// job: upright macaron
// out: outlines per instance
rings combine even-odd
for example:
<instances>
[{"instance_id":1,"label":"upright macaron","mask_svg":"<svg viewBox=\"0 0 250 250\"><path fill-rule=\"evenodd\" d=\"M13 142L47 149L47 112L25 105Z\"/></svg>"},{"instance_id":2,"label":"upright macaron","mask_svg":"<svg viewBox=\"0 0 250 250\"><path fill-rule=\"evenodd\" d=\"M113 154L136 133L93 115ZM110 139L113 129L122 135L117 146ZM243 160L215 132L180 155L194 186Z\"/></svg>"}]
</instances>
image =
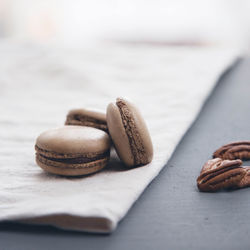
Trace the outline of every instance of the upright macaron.
<instances>
[{"instance_id":1,"label":"upright macaron","mask_svg":"<svg viewBox=\"0 0 250 250\"><path fill-rule=\"evenodd\" d=\"M110 103L107 108L107 123L110 135L114 144L116 151L120 158L128 167L132 167L136 166L145 165L151 162L153 157L153 147L150 135L145 122L140 112L136 106L132 103L127 100L121 98L117 98L116 103Z\"/></svg>"},{"instance_id":2,"label":"upright macaron","mask_svg":"<svg viewBox=\"0 0 250 250\"><path fill-rule=\"evenodd\" d=\"M75 176L91 174L100 170L105 167L109 159L110 153L110 140L108 134L101 130L89 127L79 126L63 126L63 127L46 131L44 132L37 138L35 147L36 153L36 161L39 166L46 171L55 174L67 176Z\"/></svg>"},{"instance_id":3,"label":"upright macaron","mask_svg":"<svg viewBox=\"0 0 250 250\"><path fill-rule=\"evenodd\" d=\"M108 132L106 118L106 114L105 114L101 112L85 109L72 109L74 110L70 110L68 114L65 122L65 125L76 125L93 127L99 129L104 130L102 131Z\"/></svg>"}]
</instances>

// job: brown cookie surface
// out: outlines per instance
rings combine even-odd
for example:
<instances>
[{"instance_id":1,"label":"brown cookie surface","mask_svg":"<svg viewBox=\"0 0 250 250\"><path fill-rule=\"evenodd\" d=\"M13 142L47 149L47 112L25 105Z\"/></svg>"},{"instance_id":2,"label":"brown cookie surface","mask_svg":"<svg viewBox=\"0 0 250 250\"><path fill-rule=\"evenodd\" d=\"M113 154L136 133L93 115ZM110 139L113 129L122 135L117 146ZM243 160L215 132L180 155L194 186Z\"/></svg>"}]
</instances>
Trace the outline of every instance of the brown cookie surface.
<instances>
[{"instance_id":1,"label":"brown cookie surface","mask_svg":"<svg viewBox=\"0 0 250 250\"><path fill-rule=\"evenodd\" d=\"M106 118L106 114L96 111L94 111L86 109L72 109L74 110L70 110L66 118L65 125L72 125L87 126L92 127L103 130L103 131L108 132Z\"/></svg>"},{"instance_id":2,"label":"brown cookie surface","mask_svg":"<svg viewBox=\"0 0 250 250\"><path fill-rule=\"evenodd\" d=\"M120 158L126 165L130 167L144 165L148 164L152 161L153 153L153 147L150 135L145 122L140 112L136 106L130 102L126 100L121 98L117 98L116 103L110 103L107 108L107 123L109 131L116 150Z\"/></svg>"},{"instance_id":3,"label":"brown cookie surface","mask_svg":"<svg viewBox=\"0 0 250 250\"><path fill-rule=\"evenodd\" d=\"M46 131L37 138L35 147L36 153L36 162L41 168L48 172L60 175L71 176L85 175L88 174L93 173L105 167L109 159L110 151L110 140L108 135L104 132L95 128L79 126L65 126L63 127Z\"/></svg>"}]
</instances>

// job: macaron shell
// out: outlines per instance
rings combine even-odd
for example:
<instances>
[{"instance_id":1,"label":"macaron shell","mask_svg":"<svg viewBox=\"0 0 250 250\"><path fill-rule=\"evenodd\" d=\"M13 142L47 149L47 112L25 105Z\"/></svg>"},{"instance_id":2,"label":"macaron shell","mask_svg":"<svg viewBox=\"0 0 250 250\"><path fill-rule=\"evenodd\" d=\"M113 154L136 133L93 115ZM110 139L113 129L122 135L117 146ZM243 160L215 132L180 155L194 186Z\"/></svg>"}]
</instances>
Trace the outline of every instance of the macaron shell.
<instances>
[{"instance_id":1,"label":"macaron shell","mask_svg":"<svg viewBox=\"0 0 250 250\"><path fill-rule=\"evenodd\" d=\"M112 139L117 153L120 158L126 165L130 166L134 165L134 159L130 146L129 140L123 125L119 109L115 104L111 103L110 103L107 108L107 122L109 130L110 135Z\"/></svg>"},{"instance_id":2,"label":"macaron shell","mask_svg":"<svg viewBox=\"0 0 250 250\"><path fill-rule=\"evenodd\" d=\"M65 126L63 127L46 131L39 136L36 141L36 145L40 148L44 150L62 154L89 154L94 153L103 152L107 151L110 147L110 140L108 135L104 131L97 129L89 127L79 126Z\"/></svg>"},{"instance_id":3,"label":"macaron shell","mask_svg":"<svg viewBox=\"0 0 250 250\"><path fill-rule=\"evenodd\" d=\"M103 130L103 131L108 132L106 118L106 114L99 112L90 110L82 109L75 109L68 112L65 124L66 125L72 125L87 126L92 127Z\"/></svg>"},{"instance_id":4,"label":"macaron shell","mask_svg":"<svg viewBox=\"0 0 250 250\"><path fill-rule=\"evenodd\" d=\"M107 164L109 157L92 162L84 164L78 164L72 168L72 164L71 166L67 166L67 164L59 163L51 161L48 160L45 164L45 162L41 162L39 156L37 156L36 159L37 164L44 170L47 172L54 174L65 176L77 176L86 175L97 172L104 168Z\"/></svg>"},{"instance_id":5,"label":"macaron shell","mask_svg":"<svg viewBox=\"0 0 250 250\"><path fill-rule=\"evenodd\" d=\"M141 113L137 107L132 103L128 101L123 99L124 104L125 103L132 114L132 116L138 132L139 134L144 148L145 154L147 158L147 163L151 162L153 157L153 148L152 141L150 136L149 131L145 122L144 118L142 117Z\"/></svg>"},{"instance_id":6,"label":"macaron shell","mask_svg":"<svg viewBox=\"0 0 250 250\"><path fill-rule=\"evenodd\" d=\"M103 113L96 111L89 110L85 109L72 109L74 110L70 110L67 116L81 115L84 116L93 118L97 120L99 120L105 122L106 122L106 115Z\"/></svg>"}]
</instances>

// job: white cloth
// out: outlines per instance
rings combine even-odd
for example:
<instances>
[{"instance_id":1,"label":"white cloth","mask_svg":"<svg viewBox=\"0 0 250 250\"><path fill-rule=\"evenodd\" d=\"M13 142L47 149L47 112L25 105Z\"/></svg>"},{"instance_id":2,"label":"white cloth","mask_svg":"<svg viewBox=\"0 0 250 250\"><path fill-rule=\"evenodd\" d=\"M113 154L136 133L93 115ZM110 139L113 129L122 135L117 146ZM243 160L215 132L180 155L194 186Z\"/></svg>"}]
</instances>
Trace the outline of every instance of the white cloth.
<instances>
[{"instance_id":1,"label":"white cloth","mask_svg":"<svg viewBox=\"0 0 250 250\"><path fill-rule=\"evenodd\" d=\"M33 45L14 45L3 41L0 45L0 209L0 220L14 220L29 223L40 223L49 224L65 229L96 232L111 232L116 228L117 224L126 214L132 205L150 182L159 172L167 162L181 138L194 120L222 72L236 59L237 52L230 50L226 50L204 47L195 48L181 47L160 47L117 45L103 45L91 49L71 50L52 49ZM117 96L127 97L138 105L144 115L152 137L154 148L154 159L150 165L129 170L123 167L114 155L106 169L96 174L80 178L65 178L48 174L39 168L35 163L34 143L36 138L42 131L63 125L68 110L72 108L93 108L105 111L108 103L115 100Z\"/></svg>"}]
</instances>

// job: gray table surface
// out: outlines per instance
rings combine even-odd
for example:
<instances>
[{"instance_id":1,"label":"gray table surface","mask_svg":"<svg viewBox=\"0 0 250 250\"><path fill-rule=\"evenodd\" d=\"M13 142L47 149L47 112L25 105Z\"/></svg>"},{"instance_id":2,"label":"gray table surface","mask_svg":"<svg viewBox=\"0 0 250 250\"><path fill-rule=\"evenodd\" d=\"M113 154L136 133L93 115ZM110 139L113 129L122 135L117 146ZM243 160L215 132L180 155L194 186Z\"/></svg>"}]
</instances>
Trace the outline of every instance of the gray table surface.
<instances>
[{"instance_id":1,"label":"gray table surface","mask_svg":"<svg viewBox=\"0 0 250 250\"><path fill-rule=\"evenodd\" d=\"M132 208L114 233L109 235L100 235L80 233L59 230L46 226L30 226L12 223L0 223L0 250L9 250L70 249L107 249L111 250L144 249L241 249L250 249L250 188L228 192L210 193L200 193L196 187L196 179L203 164L209 159L216 148L226 143L237 140L250 140L250 59L241 60L229 71L222 76L217 86L205 104L198 118L183 138L169 162L159 175L149 186ZM245 161L244 165L250 163Z\"/></svg>"}]
</instances>

